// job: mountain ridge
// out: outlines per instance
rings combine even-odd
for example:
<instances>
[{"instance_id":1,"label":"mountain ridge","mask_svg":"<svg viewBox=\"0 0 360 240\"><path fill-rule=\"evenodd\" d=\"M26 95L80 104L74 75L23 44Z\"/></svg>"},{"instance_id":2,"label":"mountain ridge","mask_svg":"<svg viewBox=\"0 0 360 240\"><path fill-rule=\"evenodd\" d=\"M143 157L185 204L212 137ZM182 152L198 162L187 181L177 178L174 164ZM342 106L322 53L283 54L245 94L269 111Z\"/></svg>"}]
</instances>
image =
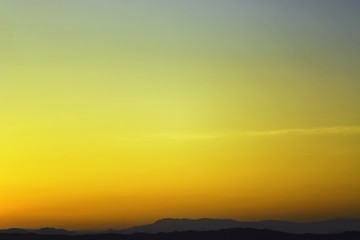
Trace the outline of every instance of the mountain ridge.
<instances>
[{"instance_id":1,"label":"mountain ridge","mask_svg":"<svg viewBox=\"0 0 360 240\"><path fill-rule=\"evenodd\" d=\"M292 240L356 240L360 239L360 232L347 232L336 234L295 234L269 230L247 229L237 228L235 229L226 229L214 231L186 231L180 232L158 233L153 234L149 233L121 234L104 234L104 233L80 235L71 236L67 235L48 235L31 233L23 234L25 233L18 234L0 233L0 240L27 240L29 239L34 240L141 240L181 240L185 239L190 240L196 240L200 239L213 240L225 239L230 240L236 240L241 239L246 240L263 239Z\"/></svg>"},{"instance_id":2,"label":"mountain ridge","mask_svg":"<svg viewBox=\"0 0 360 240\"><path fill-rule=\"evenodd\" d=\"M31 233L43 235L70 235L93 234L122 234L145 233L161 233L192 231L213 231L225 229L248 228L262 230L270 230L298 234L312 233L313 234L329 234L353 231L360 231L360 219L338 218L315 222L308 222L302 223L289 221L275 220L266 220L254 222L243 222L232 219L224 219L202 218L198 219L176 218L163 218L149 224L141 225L123 229L111 229L103 231L69 231L64 229L60 229L48 227L39 229L26 229L18 228L0 229L0 233L11 233L22 234Z\"/></svg>"},{"instance_id":3,"label":"mountain ridge","mask_svg":"<svg viewBox=\"0 0 360 240\"><path fill-rule=\"evenodd\" d=\"M112 231L115 233L121 233L126 234L139 232L148 233L168 232L179 231L187 231L191 230L198 231L215 230L235 228L244 228L265 229L293 233L315 233L319 234L338 233L348 231L360 231L360 219L356 219L338 218L315 222L307 222L303 223L278 220L266 220L254 222L242 222L231 219L217 219L205 218L197 219L175 218L163 218L165 219L160 219L151 224L147 224L119 230Z\"/></svg>"}]
</instances>

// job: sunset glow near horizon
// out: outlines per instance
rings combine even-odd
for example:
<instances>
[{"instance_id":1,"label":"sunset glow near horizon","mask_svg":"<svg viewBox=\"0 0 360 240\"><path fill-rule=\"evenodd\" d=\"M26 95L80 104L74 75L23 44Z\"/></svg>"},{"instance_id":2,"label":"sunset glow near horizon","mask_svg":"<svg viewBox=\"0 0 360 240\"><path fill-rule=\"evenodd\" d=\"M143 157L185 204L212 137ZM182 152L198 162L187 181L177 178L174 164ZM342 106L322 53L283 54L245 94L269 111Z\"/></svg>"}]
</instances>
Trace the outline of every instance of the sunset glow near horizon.
<instances>
[{"instance_id":1,"label":"sunset glow near horizon","mask_svg":"<svg viewBox=\"0 0 360 240\"><path fill-rule=\"evenodd\" d=\"M151 0L57 0L0 0L0 228L20 227L25 228L54 227L70 229L96 229L119 228L152 222L160 218L229 218L245 221L272 219L311 221L342 217L360 219L360 28L360 1L350 0L289 1L281 0L217 0Z\"/></svg>"}]
</instances>

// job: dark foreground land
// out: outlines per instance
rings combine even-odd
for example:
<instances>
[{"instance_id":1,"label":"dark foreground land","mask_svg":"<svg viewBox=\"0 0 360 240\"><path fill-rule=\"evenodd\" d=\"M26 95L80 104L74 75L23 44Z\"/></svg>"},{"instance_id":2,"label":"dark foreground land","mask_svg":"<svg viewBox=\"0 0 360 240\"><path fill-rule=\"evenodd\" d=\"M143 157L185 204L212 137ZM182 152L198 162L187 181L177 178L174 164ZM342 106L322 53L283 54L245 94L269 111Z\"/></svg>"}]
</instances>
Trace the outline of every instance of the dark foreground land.
<instances>
[{"instance_id":1,"label":"dark foreground land","mask_svg":"<svg viewBox=\"0 0 360 240\"><path fill-rule=\"evenodd\" d=\"M237 229L231 229L212 231L188 231L182 232L160 233L153 234L145 233L137 233L128 235L116 234L104 234L82 235L75 235L71 236L67 235L43 235L31 233L22 234L0 233L0 240L196 240L265 240L269 239L273 240L360 240L360 232L347 232L335 234L294 234L268 230L246 229Z\"/></svg>"}]
</instances>

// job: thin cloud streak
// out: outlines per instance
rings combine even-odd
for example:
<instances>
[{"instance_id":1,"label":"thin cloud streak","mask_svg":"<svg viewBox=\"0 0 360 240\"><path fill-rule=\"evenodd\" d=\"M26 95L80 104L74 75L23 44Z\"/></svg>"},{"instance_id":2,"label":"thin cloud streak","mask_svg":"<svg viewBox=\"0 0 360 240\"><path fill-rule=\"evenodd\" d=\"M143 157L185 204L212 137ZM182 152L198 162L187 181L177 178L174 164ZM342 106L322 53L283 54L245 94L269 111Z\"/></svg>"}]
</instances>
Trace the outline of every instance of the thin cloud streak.
<instances>
[{"instance_id":1,"label":"thin cloud streak","mask_svg":"<svg viewBox=\"0 0 360 240\"><path fill-rule=\"evenodd\" d=\"M294 134L359 134L360 132L360 126L336 126L338 127L317 128L309 128L289 129L279 130L263 131L245 132L244 135L273 135Z\"/></svg>"},{"instance_id":2,"label":"thin cloud streak","mask_svg":"<svg viewBox=\"0 0 360 240\"><path fill-rule=\"evenodd\" d=\"M347 134L360 134L360 126L354 125L356 126L338 126L334 127L314 128L307 128L285 129L278 130L260 131L248 131L231 133L217 134L216 133L212 134L164 134L152 135L156 137L173 140L190 139L198 139L200 140L221 138L230 137L255 136L265 136L288 135L324 135Z\"/></svg>"}]
</instances>

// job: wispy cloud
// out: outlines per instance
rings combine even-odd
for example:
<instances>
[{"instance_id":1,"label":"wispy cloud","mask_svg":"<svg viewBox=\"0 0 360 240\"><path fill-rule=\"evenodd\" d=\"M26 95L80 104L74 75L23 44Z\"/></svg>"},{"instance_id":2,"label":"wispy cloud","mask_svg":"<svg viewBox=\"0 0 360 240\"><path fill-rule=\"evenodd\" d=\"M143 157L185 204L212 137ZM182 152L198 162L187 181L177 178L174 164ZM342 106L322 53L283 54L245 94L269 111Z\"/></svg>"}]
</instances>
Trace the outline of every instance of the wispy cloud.
<instances>
[{"instance_id":1,"label":"wispy cloud","mask_svg":"<svg viewBox=\"0 0 360 240\"><path fill-rule=\"evenodd\" d=\"M285 129L262 131L242 131L238 132L226 133L190 134L186 134L181 133L177 134L176 133L170 134L171 133L153 135L156 137L166 139L200 139L198 140L205 139L212 139L230 137L255 136L264 136L287 135L324 135L347 134L360 134L360 126L357 125L353 126L340 126L330 127L308 128L303 128Z\"/></svg>"},{"instance_id":2,"label":"wispy cloud","mask_svg":"<svg viewBox=\"0 0 360 240\"><path fill-rule=\"evenodd\" d=\"M261 131L243 132L244 135L274 135L295 134L355 134L353 133L358 134L360 133L360 126L338 126L334 127L313 128L303 128L289 129L275 130L265 131Z\"/></svg>"}]
</instances>

